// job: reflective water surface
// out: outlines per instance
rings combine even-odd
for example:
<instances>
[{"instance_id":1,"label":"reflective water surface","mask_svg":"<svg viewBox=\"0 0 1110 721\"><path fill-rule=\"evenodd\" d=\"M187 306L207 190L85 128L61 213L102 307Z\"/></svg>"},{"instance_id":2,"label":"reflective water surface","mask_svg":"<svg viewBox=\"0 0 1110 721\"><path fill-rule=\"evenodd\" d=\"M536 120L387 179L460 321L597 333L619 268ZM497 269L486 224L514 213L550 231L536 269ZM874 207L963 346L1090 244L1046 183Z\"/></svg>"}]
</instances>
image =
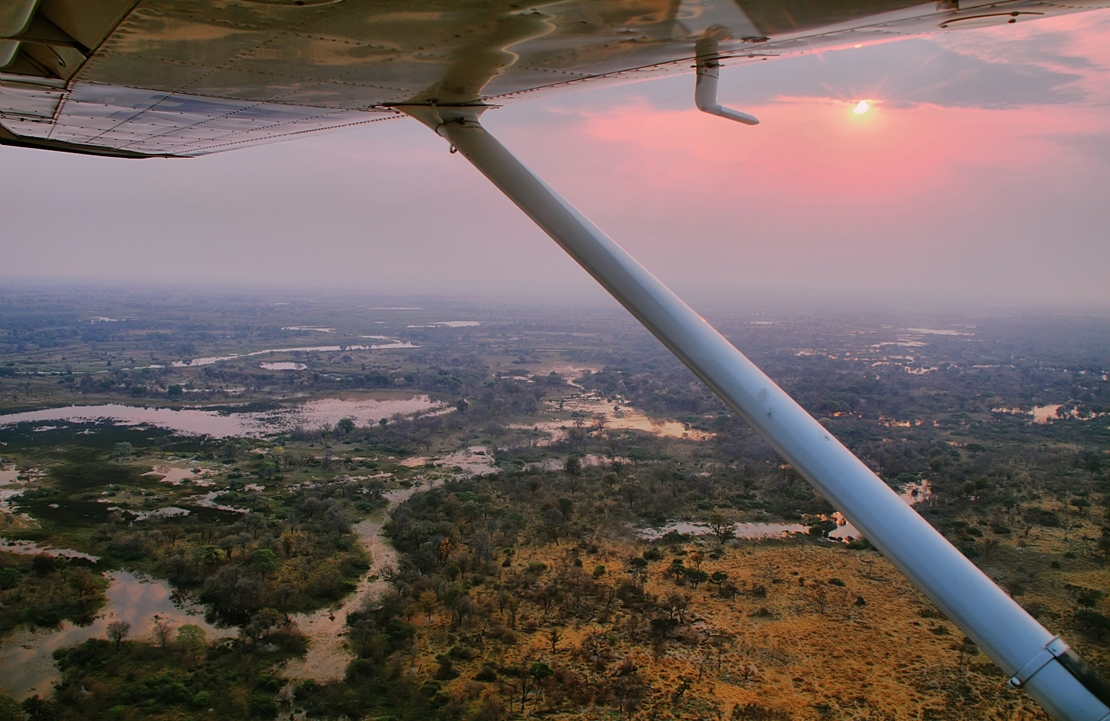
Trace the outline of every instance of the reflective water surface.
<instances>
[{"instance_id":1,"label":"reflective water surface","mask_svg":"<svg viewBox=\"0 0 1110 721\"><path fill-rule=\"evenodd\" d=\"M121 425L151 425L190 435L206 435L214 437L260 436L291 430L300 427L311 429L333 425L343 418L351 418L357 425L368 425L397 414L408 415L439 407L426 395L347 399L333 398L288 405L272 411L237 412L233 411L130 406L119 404L74 406L0 415L0 426L29 422L59 422L92 423L109 422Z\"/></svg>"},{"instance_id":2,"label":"reflective water surface","mask_svg":"<svg viewBox=\"0 0 1110 721\"><path fill-rule=\"evenodd\" d=\"M802 533L808 533L809 529L806 525L796 524L764 523L735 523L734 528L734 534L735 538L751 539L785 537L791 534ZM639 538L646 540L656 540L672 532L686 535L699 536L710 535L714 532L708 525L699 523L685 522L672 522L658 529L650 528L634 528Z\"/></svg>"},{"instance_id":3,"label":"reflective water surface","mask_svg":"<svg viewBox=\"0 0 1110 721\"><path fill-rule=\"evenodd\" d=\"M20 700L34 694L46 697L60 677L51 654L57 649L78 644L95 637L105 638L108 624L118 620L131 623L130 638L148 638L153 628L155 617L166 619L175 627L193 623L207 631L209 639L234 635L236 629L219 629L205 622L200 607L191 604L179 605L174 601L172 589L163 581L153 580L125 571L115 571L108 574L111 584L107 591L107 603L92 624L82 627L64 621L55 629L19 630L3 638L0 650L0 667L5 671L0 677L0 690Z\"/></svg>"},{"instance_id":4,"label":"reflective water surface","mask_svg":"<svg viewBox=\"0 0 1110 721\"><path fill-rule=\"evenodd\" d=\"M379 344L355 345L336 345L280 348L268 349L240 354L236 353L223 356L202 357L172 362L172 367L190 367L211 365L219 362L263 355L281 353L314 352L328 352L397 349L408 349L420 347L406 341L391 340L391 342Z\"/></svg>"},{"instance_id":5,"label":"reflective water surface","mask_svg":"<svg viewBox=\"0 0 1110 721\"><path fill-rule=\"evenodd\" d=\"M765 523L735 523L733 529L734 537L744 539L783 537L798 533L809 533L809 526L801 524ZM686 535L699 536L711 535L713 531L707 524L681 521L676 521L659 528L635 528L638 537L645 540L656 540L672 532ZM932 494L929 481L923 480L919 483L907 483L899 495L902 500L911 506L930 498ZM862 534L837 511L831 518L838 523L838 527L827 535L831 539L843 541L863 538Z\"/></svg>"}]
</instances>

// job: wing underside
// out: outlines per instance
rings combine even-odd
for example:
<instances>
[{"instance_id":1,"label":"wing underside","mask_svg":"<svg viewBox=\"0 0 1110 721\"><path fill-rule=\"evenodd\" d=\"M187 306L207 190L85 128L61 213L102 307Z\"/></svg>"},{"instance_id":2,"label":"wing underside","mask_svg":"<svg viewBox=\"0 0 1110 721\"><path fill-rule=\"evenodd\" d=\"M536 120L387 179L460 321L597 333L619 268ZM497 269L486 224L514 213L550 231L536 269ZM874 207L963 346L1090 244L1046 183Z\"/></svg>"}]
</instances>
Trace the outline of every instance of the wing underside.
<instances>
[{"instance_id":1,"label":"wing underside","mask_svg":"<svg viewBox=\"0 0 1110 721\"><path fill-rule=\"evenodd\" d=\"M965 21L1003 22L1073 9L1021 0L996 6L876 0L813 2L806 0L567 0L530 5L497 0L0 0L0 143L122 157L193 156L393 119L399 104L501 104L526 95L690 72L696 40L713 33L726 60L741 62L938 30L941 24Z\"/></svg>"}]
</instances>

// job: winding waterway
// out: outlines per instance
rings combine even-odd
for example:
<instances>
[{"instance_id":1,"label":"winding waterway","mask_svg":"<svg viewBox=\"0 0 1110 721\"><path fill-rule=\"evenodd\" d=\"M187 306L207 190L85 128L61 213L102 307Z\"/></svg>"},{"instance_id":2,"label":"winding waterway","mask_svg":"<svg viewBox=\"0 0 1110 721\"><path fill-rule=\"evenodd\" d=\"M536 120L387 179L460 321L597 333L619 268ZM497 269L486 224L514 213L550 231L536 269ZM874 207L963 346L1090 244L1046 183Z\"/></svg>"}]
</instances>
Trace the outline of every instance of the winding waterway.
<instances>
[{"instance_id":1,"label":"winding waterway","mask_svg":"<svg viewBox=\"0 0 1110 721\"><path fill-rule=\"evenodd\" d=\"M283 670L283 676L290 680L313 679L321 683L342 679L349 663L355 656L345 645L346 616L384 594L389 589L385 577L389 569L396 567L398 553L382 536L382 527L390 511L419 491L427 490L441 484L442 480L432 480L419 487L404 488L384 493L390 505L352 527L371 559L370 568L359 581L355 591L335 606L310 613L295 614L294 618L300 629L309 639L309 647L304 657L290 661Z\"/></svg>"}]
</instances>

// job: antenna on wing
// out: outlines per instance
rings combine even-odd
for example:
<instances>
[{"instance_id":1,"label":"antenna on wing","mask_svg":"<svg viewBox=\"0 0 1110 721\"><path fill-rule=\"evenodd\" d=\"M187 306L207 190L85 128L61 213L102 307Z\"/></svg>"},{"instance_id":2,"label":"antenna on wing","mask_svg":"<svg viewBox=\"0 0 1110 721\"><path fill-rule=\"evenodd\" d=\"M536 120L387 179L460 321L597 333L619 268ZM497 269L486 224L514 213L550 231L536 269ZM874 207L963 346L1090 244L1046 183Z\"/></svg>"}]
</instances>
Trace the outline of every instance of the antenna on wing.
<instances>
[{"instance_id":1,"label":"antenna on wing","mask_svg":"<svg viewBox=\"0 0 1110 721\"><path fill-rule=\"evenodd\" d=\"M696 43L696 79L695 104L699 110L748 125L757 125L760 121L752 115L722 106L717 99L720 64L720 58L717 51L718 43L715 36L707 35Z\"/></svg>"}]
</instances>

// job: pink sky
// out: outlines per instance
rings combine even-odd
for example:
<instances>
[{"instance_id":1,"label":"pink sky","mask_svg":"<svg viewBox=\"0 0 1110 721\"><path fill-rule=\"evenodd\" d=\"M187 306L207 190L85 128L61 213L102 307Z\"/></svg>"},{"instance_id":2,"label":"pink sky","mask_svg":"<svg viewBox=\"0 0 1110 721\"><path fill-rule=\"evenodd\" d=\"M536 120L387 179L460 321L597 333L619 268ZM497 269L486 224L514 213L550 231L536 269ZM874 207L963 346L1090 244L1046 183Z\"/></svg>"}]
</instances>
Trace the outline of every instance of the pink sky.
<instances>
[{"instance_id":1,"label":"pink sky","mask_svg":"<svg viewBox=\"0 0 1110 721\"><path fill-rule=\"evenodd\" d=\"M527 163L679 292L738 298L796 296L978 308L1014 305L1110 310L1110 202L1110 11L1100 11L991 30L980 30L723 69L721 101L761 117L761 126L745 127L699 113L692 106L692 76L529 101L486 114L486 124ZM0 211L5 219L5 260L0 277L362 288L390 292L497 294L586 289L591 281L442 142L415 122L400 120L357 130L192 160L126 162L5 149ZM861 98L875 103L866 115L851 112Z\"/></svg>"}]
</instances>

